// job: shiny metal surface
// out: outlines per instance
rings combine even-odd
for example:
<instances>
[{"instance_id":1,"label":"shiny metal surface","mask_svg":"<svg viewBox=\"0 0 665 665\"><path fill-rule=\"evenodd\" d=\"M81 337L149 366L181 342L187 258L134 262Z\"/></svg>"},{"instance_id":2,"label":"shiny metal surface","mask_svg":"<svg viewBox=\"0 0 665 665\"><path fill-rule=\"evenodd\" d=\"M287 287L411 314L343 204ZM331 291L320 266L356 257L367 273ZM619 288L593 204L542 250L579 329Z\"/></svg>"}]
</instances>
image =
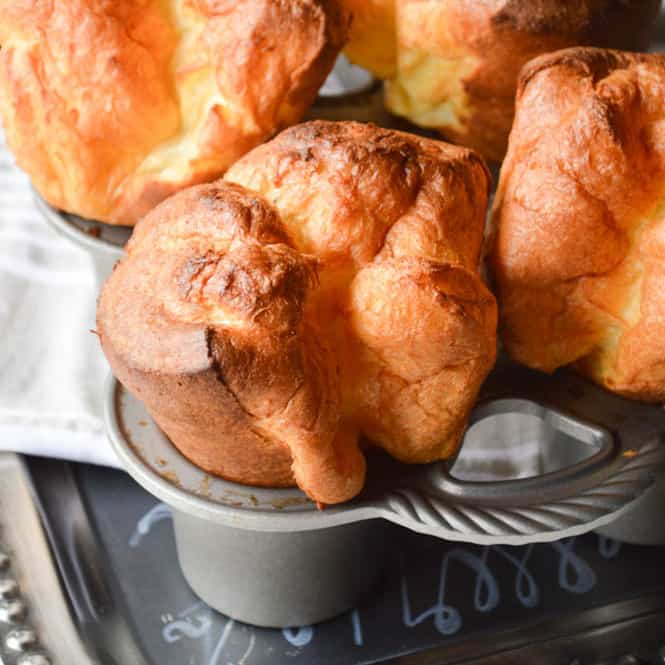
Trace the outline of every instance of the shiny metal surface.
<instances>
[{"instance_id":1,"label":"shiny metal surface","mask_svg":"<svg viewBox=\"0 0 665 665\"><path fill-rule=\"evenodd\" d=\"M665 598L660 576L655 575L651 586L634 587L634 593L621 602L602 600L603 594L590 606L584 595L571 597L569 607L562 612L552 611L552 594L548 591L547 604L534 609L523 622L507 621L506 611L483 613L483 623L490 627L488 632L474 632L451 639L434 648L425 646L410 653L375 660L386 665L442 665L462 662L475 665L513 665L517 663L537 663L541 665L569 665L578 658L578 665L614 665L619 655L632 653L650 663L662 641L665 622ZM77 542L95 541L94 534L86 534L86 530L100 528L93 515L110 520L105 528L110 539L124 539L131 533L136 519L151 502L147 497L141 508L129 512L126 525L121 516L125 509L111 510L104 500L90 513L91 522L80 521L76 504L87 496L78 490L79 472L88 475L90 467L81 468L56 460L30 460L30 474L40 494L40 504L47 507L47 532L52 532L59 553L65 548L69 533ZM157 603L137 603L134 616L125 606L123 613L146 650L146 662L156 665L210 665L238 664L245 647L215 656L218 632L214 629L202 652L184 637L181 650L171 651L173 645L162 648L152 643L151 624L164 610L174 612L181 604L167 599L171 592L159 593ZM172 561L166 550L160 553L154 551L171 547L170 526L162 524L154 526L130 559L136 562L134 572L147 578L137 597L156 584L165 589L179 585L171 565L159 568L158 561ZM99 595L96 578L104 569L99 558L112 552L97 552L88 544L71 555L80 557L75 567L61 568L65 586L83 584L78 595L89 597L95 606L104 601ZM92 635L91 623L98 622L99 631L109 635L107 644L116 648L100 661L105 665L134 665L136 661L120 652L132 636L121 633L107 619L120 610L106 606L104 613L88 620L82 630ZM320 652L315 647L324 637L328 624L315 628L315 640L293 662L319 663L376 662L363 659L360 647L357 661L342 659L344 645L353 638L345 616L334 636L342 642L339 661L319 659ZM638 551L623 563L596 568L599 585L604 578L607 584L613 568L621 579L641 575L629 561L640 561ZM112 591L127 587L127 579L137 579L125 573L126 558L114 559L115 575L108 570L104 580ZM121 473L99 471L92 474L107 486L104 492L112 503L115 491L132 485L131 481L114 479ZM535 546L528 570L540 585L549 574L557 575L558 564L555 557L541 569L535 568L536 550L545 546ZM253 656L241 662L245 665L259 665L278 661L260 650L258 636ZM464 570L453 568L445 601L455 606L459 600L451 581L464 576ZM413 597L419 611L429 608L429 598L436 598L436 581L432 580L422 599ZM501 573L502 594L513 595L516 570ZM366 644L380 638L382 633L369 632L369 607L361 610ZM642 570L658 565L654 548L645 548ZM390 603L383 585L370 604L384 606ZM241 646L253 631L236 623L232 633L240 636ZM118 492L118 500L144 494L137 488L132 492ZM427 631L432 617L411 631ZM388 632L395 632L395 625L382 619ZM473 580L469 578L468 595L473 598ZM528 550L511 550L519 559ZM399 548L405 546L392 539L389 546ZM411 553L417 560L423 556L422 550ZM603 557L588 561L595 568ZM228 620L220 616L218 627L223 627ZM77 577L77 570L89 572L81 579ZM473 618L465 613L465 621Z\"/></svg>"},{"instance_id":2,"label":"shiny metal surface","mask_svg":"<svg viewBox=\"0 0 665 665\"><path fill-rule=\"evenodd\" d=\"M15 580L9 577L0 578L0 600L5 600L15 598L18 594L19 591L18 584Z\"/></svg>"},{"instance_id":3,"label":"shiny metal surface","mask_svg":"<svg viewBox=\"0 0 665 665\"><path fill-rule=\"evenodd\" d=\"M623 542L644 545L665 545L665 519L663 519L663 508L665 504L665 475L659 481L632 504L630 509L623 516L596 530L596 532L606 537Z\"/></svg>"},{"instance_id":4,"label":"shiny metal surface","mask_svg":"<svg viewBox=\"0 0 665 665\"><path fill-rule=\"evenodd\" d=\"M78 630L79 638L89 655L90 662L105 665L148 665L141 648L137 642L138 636L132 632L124 611L124 598L116 593L118 580L107 566L107 554L96 537L95 526L91 521L75 481L72 465L54 460L31 459L29 466L35 505L42 520L45 535L51 548L53 564L57 567L66 601L69 606L72 619ZM48 649L56 665L60 665L59 652Z\"/></svg>"},{"instance_id":5,"label":"shiny metal surface","mask_svg":"<svg viewBox=\"0 0 665 665\"><path fill-rule=\"evenodd\" d=\"M13 628L5 637L4 643L7 650L17 652L25 652L36 646L38 641L35 631L26 627Z\"/></svg>"},{"instance_id":6,"label":"shiny metal surface","mask_svg":"<svg viewBox=\"0 0 665 665\"><path fill-rule=\"evenodd\" d=\"M26 654L19 657L17 661L17 665L52 665L52 661L48 657L43 654Z\"/></svg>"},{"instance_id":7,"label":"shiny metal surface","mask_svg":"<svg viewBox=\"0 0 665 665\"><path fill-rule=\"evenodd\" d=\"M32 497L30 484L22 460L14 454L0 452L0 664L8 665L91 665L95 662L86 652L75 628L65 599L63 595Z\"/></svg>"},{"instance_id":8,"label":"shiny metal surface","mask_svg":"<svg viewBox=\"0 0 665 665\"><path fill-rule=\"evenodd\" d=\"M18 599L12 600L0 603L0 623L9 624L18 624L24 619L27 611L27 607L23 601Z\"/></svg>"}]
</instances>

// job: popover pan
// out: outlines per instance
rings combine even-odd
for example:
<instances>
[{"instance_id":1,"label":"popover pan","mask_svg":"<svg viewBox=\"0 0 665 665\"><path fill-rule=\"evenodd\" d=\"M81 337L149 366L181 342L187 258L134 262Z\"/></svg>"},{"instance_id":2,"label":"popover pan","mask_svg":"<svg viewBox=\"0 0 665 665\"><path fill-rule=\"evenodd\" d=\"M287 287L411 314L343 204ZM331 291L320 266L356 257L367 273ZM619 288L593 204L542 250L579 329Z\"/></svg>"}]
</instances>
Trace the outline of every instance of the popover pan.
<instances>
[{"instance_id":1,"label":"popover pan","mask_svg":"<svg viewBox=\"0 0 665 665\"><path fill-rule=\"evenodd\" d=\"M630 517L631 509L665 473L665 412L661 407L627 401L596 386L569 370L546 376L502 359L485 385L470 422L469 438L479 424L504 426L534 417L541 423L543 474L526 478L485 482L463 481L453 475L454 460L427 465L401 465L378 451L369 451L366 489L353 501L319 510L298 489L267 489L239 485L206 474L183 457L153 422L142 404L111 378L106 391L106 423L110 440L126 469L142 486L172 508L178 554L183 573L193 590L212 607L238 620L262 626L281 627L319 622L353 607L372 589L381 575L382 549L389 547L384 530L386 520L418 532L445 539L486 545L497 544L521 545L577 535ZM652 513L652 530L659 528L663 538L663 520Z\"/></svg>"}]
</instances>

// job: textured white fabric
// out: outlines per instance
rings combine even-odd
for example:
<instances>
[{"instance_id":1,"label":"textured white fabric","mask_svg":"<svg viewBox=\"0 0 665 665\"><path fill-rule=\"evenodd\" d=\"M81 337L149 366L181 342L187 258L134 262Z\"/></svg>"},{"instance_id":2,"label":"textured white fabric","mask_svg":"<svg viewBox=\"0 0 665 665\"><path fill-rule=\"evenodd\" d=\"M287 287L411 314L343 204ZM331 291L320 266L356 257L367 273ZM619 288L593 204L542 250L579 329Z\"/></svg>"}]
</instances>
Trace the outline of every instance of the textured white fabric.
<instances>
[{"instance_id":1,"label":"textured white fabric","mask_svg":"<svg viewBox=\"0 0 665 665\"><path fill-rule=\"evenodd\" d=\"M0 450L11 450L117 466L117 460L105 437L102 420L102 393L106 370L96 336L90 331L94 327L95 287L91 261L85 253L50 229L35 208L27 177L14 166L0 135Z\"/></svg>"}]
</instances>

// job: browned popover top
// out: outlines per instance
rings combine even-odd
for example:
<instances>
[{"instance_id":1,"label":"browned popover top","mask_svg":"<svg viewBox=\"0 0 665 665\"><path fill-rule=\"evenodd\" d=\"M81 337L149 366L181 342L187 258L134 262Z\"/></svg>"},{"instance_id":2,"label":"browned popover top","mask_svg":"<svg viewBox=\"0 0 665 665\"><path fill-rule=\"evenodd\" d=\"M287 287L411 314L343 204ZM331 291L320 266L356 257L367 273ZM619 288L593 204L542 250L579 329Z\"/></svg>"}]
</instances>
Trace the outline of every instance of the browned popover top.
<instances>
[{"instance_id":1,"label":"browned popover top","mask_svg":"<svg viewBox=\"0 0 665 665\"><path fill-rule=\"evenodd\" d=\"M516 116L494 206L496 234L491 263L500 303L503 338L510 353L520 361L548 372L572 362L602 385L631 397L662 402L665 395L665 54L644 55L578 47L544 56L529 63L521 73Z\"/></svg>"},{"instance_id":2,"label":"browned popover top","mask_svg":"<svg viewBox=\"0 0 665 665\"><path fill-rule=\"evenodd\" d=\"M349 20L335 0L76 0L49 2L0 0L0 112L9 146L41 195L58 208L100 221L131 225L164 197L185 186L219 177L237 158L284 127L299 120L316 95L346 37Z\"/></svg>"},{"instance_id":3,"label":"browned popover top","mask_svg":"<svg viewBox=\"0 0 665 665\"><path fill-rule=\"evenodd\" d=\"M503 158L512 121L518 74L524 64L536 56L563 48L580 45L633 50L646 50L662 0L343 0L350 10L357 13L362 20L353 24L346 51L354 61L367 67L389 81L387 88L387 103L390 110L422 126L439 130L448 138L473 148L496 162Z\"/></svg>"},{"instance_id":4,"label":"browned popover top","mask_svg":"<svg viewBox=\"0 0 665 665\"><path fill-rule=\"evenodd\" d=\"M333 503L352 498L364 485L364 458L358 445L361 435L406 462L425 462L449 456L456 450L479 387L495 359L496 303L477 274L490 177L481 159L468 150L358 123L311 122L285 131L272 141L253 150L230 169L224 181L193 187L166 200L137 225L124 258L103 288L98 311L98 329L104 350L117 377L146 403L152 415L185 455L207 470L239 482L271 486L297 484L319 503Z\"/></svg>"}]
</instances>

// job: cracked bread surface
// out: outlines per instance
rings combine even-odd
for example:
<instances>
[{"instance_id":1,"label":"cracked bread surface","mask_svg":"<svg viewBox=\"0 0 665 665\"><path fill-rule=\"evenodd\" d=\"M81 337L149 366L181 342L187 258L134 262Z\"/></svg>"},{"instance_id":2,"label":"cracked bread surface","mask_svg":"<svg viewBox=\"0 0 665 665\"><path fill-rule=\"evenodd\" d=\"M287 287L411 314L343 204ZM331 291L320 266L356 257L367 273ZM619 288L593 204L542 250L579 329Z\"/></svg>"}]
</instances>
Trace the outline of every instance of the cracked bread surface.
<instances>
[{"instance_id":1,"label":"cracked bread surface","mask_svg":"<svg viewBox=\"0 0 665 665\"><path fill-rule=\"evenodd\" d=\"M665 139L665 55L639 54L599 49L576 48L560 51L531 61L522 72L518 92L516 117L493 208L494 240L489 262L500 306L501 335L508 352L520 362L547 372L571 363L600 384L626 396L649 401L665 401Z\"/></svg>"},{"instance_id":2,"label":"cracked bread surface","mask_svg":"<svg viewBox=\"0 0 665 665\"><path fill-rule=\"evenodd\" d=\"M34 188L54 207L97 221L131 225L161 200L185 186L217 178L244 153L302 117L329 72L348 32L349 18L334 0L73 0L62 2L0 0L0 111L6 138L19 166L30 175Z\"/></svg>"},{"instance_id":3,"label":"cracked bread surface","mask_svg":"<svg viewBox=\"0 0 665 665\"><path fill-rule=\"evenodd\" d=\"M203 469L237 482L265 486L299 485L317 503L332 504L352 498L363 488L365 472L364 446L380 446L401 461L418 463L451 457L457 450L479 388L495 359L496 304L480 278L478 269L490 177L481 158L466 149L358 123L311 122L291 128L238 161L221 181L189 188L163 202L137 225L123 258L103 288L98 309L98 330L102 346L117 378L141 400L181 452Z\"/></svg>"}]
</instances>

